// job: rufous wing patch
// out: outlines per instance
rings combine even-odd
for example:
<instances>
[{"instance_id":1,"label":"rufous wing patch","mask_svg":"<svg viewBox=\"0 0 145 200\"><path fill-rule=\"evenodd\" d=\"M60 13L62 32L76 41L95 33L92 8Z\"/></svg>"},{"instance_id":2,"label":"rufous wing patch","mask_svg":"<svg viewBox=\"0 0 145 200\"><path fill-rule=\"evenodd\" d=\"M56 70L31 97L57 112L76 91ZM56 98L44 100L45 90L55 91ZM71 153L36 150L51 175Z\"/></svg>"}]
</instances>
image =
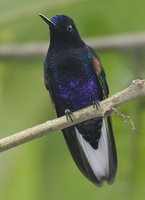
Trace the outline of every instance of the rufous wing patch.
<instances>
[{"instance_id":1,"label":"rufous wing patch","mask_svg":"<svg viewBox=\"0 0 145 200\"><path fill-rule=\"evenodd\" d=\"M93 57L93 64L96 74L99 75L101 71L101 64L97 58Z\"/></svg>"}]
</instances>

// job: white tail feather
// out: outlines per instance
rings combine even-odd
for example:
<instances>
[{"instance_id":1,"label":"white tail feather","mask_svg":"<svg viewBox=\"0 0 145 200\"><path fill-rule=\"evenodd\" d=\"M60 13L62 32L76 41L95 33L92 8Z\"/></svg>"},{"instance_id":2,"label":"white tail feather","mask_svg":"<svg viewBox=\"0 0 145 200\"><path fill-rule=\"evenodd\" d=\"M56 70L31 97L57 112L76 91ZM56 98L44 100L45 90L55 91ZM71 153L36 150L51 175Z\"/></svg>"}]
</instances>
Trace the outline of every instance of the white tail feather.
<instances>
[{"instance_id":1,"label":"white tail feather","mask_svg":"<svg viewBox=\"0 0 145 200\"><path fill-rule=\"evenodd\" d=\"M101 136L98 143L98 147L97 149L93 149L91 145L85 140L79 132L77 128L75 128L77 137L80 144L85 154L92 169L96 177L100 180L104 177L108 177L109 175L109 157L108 142L108 138L107 134L104 119L103 121L101 131Z\"/></svg>"}]
</instances>

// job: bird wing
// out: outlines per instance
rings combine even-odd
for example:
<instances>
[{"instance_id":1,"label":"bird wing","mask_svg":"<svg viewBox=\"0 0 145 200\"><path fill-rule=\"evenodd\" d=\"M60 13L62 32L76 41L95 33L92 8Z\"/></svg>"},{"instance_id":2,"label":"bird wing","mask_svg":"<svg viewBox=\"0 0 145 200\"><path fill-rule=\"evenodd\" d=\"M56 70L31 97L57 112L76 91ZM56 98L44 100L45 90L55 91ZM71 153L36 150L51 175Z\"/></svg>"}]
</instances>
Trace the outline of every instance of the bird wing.
<instances>
[{"instance_id":1,"label":"bird wing","mask_svg":"<svg viewBox=\"0 0 145 200\"><path fill-rule=\"evenodd\" d=\"M108 118L107 116L108 132L108 137L109 153L109 166L110 170L109 175L109 179L112 180L114 179L117 169L117 155L115 142L114 137L112 125L112 120L110 115ZM102 65L99 57L96 53L92 48L88 46L88 49L92 56L92 63L93 69L95 72L99 81L101 89L103 92L103 97L104 99L108 97L109 93L109 88L106 79L106 75Z\"/></svg>"},{"instance_id":2,"label":"bird wing","mask_svg":"<svg viewBox=\"0 0 145 200\"><path fill-rule=\"evenodd\" d=\"M109 93L109 88L106 80L106 76L105 72L103 68L99 57L94 50L95 49L93 49L90 47L88 47L88 52L90 55L92 62L92 68L96 75L98 80L99 80L100 86L103 92L103 95L104 99L108 97Z\"/></svg>"},{"instance_id":3,"label":"bird wing","mask_svg":"<svg viewBox=\"0 0 145 200\"><path fill-rule=\"evenodd\" d=\"M45 60L44 67L44 73L45 71L44 76L44 81L46 89L48 90L50 95L53 107L56 109L55 105L55 101L52 87L53 84L52 77L51 77L48 75L52 73L48 70L50 70L49 67L49 62L48 61L46 62Z\"/></svg>"}]
</instances>

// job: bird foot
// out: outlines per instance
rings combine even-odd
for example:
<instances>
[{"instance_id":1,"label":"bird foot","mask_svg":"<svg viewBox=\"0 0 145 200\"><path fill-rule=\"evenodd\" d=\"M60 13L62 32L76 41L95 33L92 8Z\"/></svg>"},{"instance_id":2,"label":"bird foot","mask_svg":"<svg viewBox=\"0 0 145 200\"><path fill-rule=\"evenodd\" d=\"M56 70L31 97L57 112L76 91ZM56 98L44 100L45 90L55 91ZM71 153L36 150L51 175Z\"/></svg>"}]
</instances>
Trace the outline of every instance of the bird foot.
<instances>
[{"instance_id":1,"label":"bird foot","mask_svg":"<svg viewBox=\"0 0 145 200\"><path fill-rule=\"evenodd\" d=\"M100 102L98 100L94 100L93 103L93 108L98 110L100 106Z\"/></svg>"},{"instance_id":2,"label":"bird foot","mask_svg":"<svg viewBox=\"0 0 145 200\"><path fill-rule=\"evenodd\" d=\"M76 117L73 115L73 114L69 109L65 109L65 115L68 122L70 120L72 123ZM74 119L73 120L73 118L74 118Z\"/></svg>"}]
</instances>

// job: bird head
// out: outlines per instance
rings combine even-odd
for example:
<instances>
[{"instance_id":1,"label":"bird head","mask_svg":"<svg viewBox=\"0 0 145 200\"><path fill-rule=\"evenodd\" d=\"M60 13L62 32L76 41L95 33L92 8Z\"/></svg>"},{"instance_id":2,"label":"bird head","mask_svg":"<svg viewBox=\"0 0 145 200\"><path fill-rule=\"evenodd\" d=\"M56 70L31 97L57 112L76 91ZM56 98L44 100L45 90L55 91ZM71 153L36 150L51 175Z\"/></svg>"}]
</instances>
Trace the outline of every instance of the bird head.
<instances>
[{"instance_id":1,"label":"bird head","mask_svg":"<svg viewBox=\"0 0 145 200\"><path fill-rule=\"evenodd\" d=\"M63 15L57 15L50 19L49 19L45 16L43 14L39 14L40 17L49 25L50 33L50 38L51 42L58 44L61 43L69 45L69 44L74 45L79 44L77 45L84 44L80 37L79 33L73 21L70 17Z\"/></svg>"}]
</instances>

